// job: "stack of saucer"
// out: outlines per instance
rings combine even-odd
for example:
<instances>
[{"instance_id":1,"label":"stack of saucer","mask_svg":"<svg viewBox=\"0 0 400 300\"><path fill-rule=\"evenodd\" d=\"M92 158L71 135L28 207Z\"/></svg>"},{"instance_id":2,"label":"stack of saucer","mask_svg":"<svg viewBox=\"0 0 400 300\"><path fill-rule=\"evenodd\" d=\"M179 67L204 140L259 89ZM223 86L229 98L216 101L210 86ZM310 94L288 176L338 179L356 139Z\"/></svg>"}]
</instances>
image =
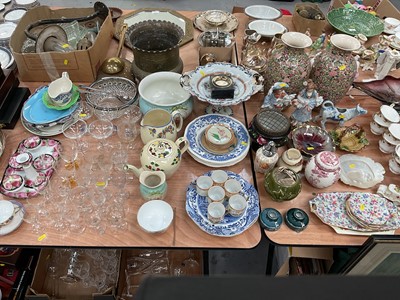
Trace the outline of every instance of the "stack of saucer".
<instances>
[{"instance_id":1,"label":"stack of saucer","mask_svg":"<svg viewBox=\"0 0 400 300\"><path fill-rule=\"evenodd\" d=\"M79 91L75 90L72 99L64 107L56 106L51 102L49 100L47 93L48 87L44 86L35 91L25 103L24 103L21 114L21 121L26 130L34 134L41 136L53 136L62 133L62 125L77 117L79 110L79 102L80 96Z\"/></svg>"},{"instance_id":2,"label":"stack of saucer","mask_svg":"<svg viewBox=\"0 0 400 300\"><path fill-rule=\"evenodd\" d=\"M373 119L370 123L370 128L372 133L376 135L382 135L388 128L392 123L399 123L400 121L400 116L398 112L394 109L394 104L390 104L392 105L381 105L379 112L377 112L373 115Z\"/></svg>"},{"instance_id":3,"label":"stack of saucer","mask_svg":"<svg viewBox=\"0 0 400 300\"><path fill-rule=\"evenodd\" d=\"M396 174L400 174L400 142L396 147L395 145L395 149L392 154L392 158L389 161L389 168L392 173Z\"/></svg>"},{"instance_id":4,"label":"stack of saucer","mask_svg":"<svg viewBox=\"0 0 400 300\"><path fill-rule=\"evenodd\" d=\"M368 229L372 231L378 231L384 228L390 218L392 217L388 207L388 205L394 205L393 203L382 197L371 193L370 197L363 197L359 195L353 195L348 198L345 205L346 211L350 219L363 228Z\"/></svg>"},{"instance_id":5,"label":"stack of saucer","mask_svg":"<svg viewBox=\"0 0 400 300\"><path fill-rule=\"evenodd\" d=\"M387 131L383 133L383 137L384 138L379 141L379 148L383 153L390 154L394 152L395 151L395 147L400 144L400 123L393 123L388 127Z\"/></svg>"}]
</instances>

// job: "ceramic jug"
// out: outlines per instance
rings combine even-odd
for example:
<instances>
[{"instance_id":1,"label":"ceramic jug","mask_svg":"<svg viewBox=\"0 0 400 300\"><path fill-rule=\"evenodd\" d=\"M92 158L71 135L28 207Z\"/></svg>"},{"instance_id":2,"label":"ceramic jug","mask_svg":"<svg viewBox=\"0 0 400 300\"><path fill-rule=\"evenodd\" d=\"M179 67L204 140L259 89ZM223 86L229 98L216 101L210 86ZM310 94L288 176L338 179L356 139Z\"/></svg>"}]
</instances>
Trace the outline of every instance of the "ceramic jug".
<instances>
[{"instance_id":1,"label":"ceramic jug","mask_svg":"<svg viewBox=\"0 0 400 300\"><path fill-rule=\"evenodd\" d=\"M306 54L305 49L311 46L312 42L311 38L304 34L299 32L287 32L281 35L281 39L284 46L282 48L280 45L276 47L271 51L266 64L265 75L266 80L265 83L265 92L267 93L270 88L277 82L284 82L288 84L287 93L290 94L296 94L304 88L303 82L307 80L311 71L311 62L309 56Z\"/></svg>"},{"instance_id":2,"label":"ceramic jug","mask_svg":"<svg viewBox=\"0 0 400 300\"><path fill-rule=\"evenodd\" d=\"M127 164L124 166L124 170L131 171L137 176L139 177L142 171L146 170L149 171L163 171L165 174L167 179L171 177L178 169L180 165L181 161L181 156L187 149L189 145L189 141L185 137L181 137L176 140L176 142L166 139L161 139L161 138L152 140L145 145L142 150L140 156L141 168L137 168L137 167Z\"/></svg>"},{"instance_id":3,"label":"ceramic jug","mask_svg":"<svg viewBox=\"0 0 400 300\"><path fill-rule=\"evenodd\" d=\"M340 161L338 156L334 153L330 151L322 151L310 159L305 168L305 176L308 182L313 186L317 188L325 188L331 186L339 180L340 172Z\"/></svg>"},{"instance_id":4,"label":"ceramic jug","mask_svg":"<svg viewBox=\"0 0 400 300\"><path fill-rule=\"evenodd\" d=\"M331 45L329 49L318 54L315 58L310 76L316 86L317 93L325 99L328 99L335 103L345 96L345 95L351 86L357 74L357 63L351 52L360 48L361 46L360 41L351 36L344 34L333 34L330 40Z\"/></svg>"},{"instance_id":5,"label":"ceramic jug","mask_svg":"<svg viewBox=\"0 0 400 300\"><path fill-rule=\"evenodd\" d=\"M67 72L63 72L61 77L51 82L48 87L47 93L53 103L57 105L63 105L67 103L71 100L73 84L69 77L69 75Z\"/></svg>"},{"instance_id":6,"label":"ceramic jug","mask_svg":"<svg viewBox=\"0 0 400 300\"><path fill-rule=\"evenodd\" d=\"M161 109L152 109L147 112L142 119L140 123L140 135L143 143L145 144L154 139L161 138L170 140L175 141L177 137L177 133L182 129L183 121L183 117L179 112L175 111L171 113L165 110Z\"/></svg>"},{"instance_id":7,"label":"ceramic jug","mask_svg":"<svg viewBox=\"0 0 400 300\"><path fill-rule=\"evenodd\" d=\"M161 171L142 171L139 177L140 187L140 193L143 199L147 201L152 200L164 200L167 192L167 185L165 173Z\"/></svg>"}]
</instances>

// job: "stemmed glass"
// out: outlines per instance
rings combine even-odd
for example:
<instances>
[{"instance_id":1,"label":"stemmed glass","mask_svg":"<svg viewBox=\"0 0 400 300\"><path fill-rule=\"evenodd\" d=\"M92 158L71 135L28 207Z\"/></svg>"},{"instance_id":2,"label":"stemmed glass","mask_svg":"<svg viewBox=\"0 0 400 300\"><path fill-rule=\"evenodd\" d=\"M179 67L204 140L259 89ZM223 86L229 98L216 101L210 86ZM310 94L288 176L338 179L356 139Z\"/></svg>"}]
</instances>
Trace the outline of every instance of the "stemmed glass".
<instances>
[{"instance_id":1,"label":"stemmed glass","mask_svg":"<svg viewBox=\"0 0 400 300\"><path fill-rule=\"evenodd\" d=\"M72 124L67 122L68 123L64 123L62 127L62 131L65 137L75 140L77 147L80 152L85 153L88 148L88 144L86 141L82 142L81 139L83 135L85 135L88 130L88 127L86 122L82 119L77 119L79 120L74 120Z\"/></svg>"},{"instance_id":2,"label":"stemmed glass","mask_svg":"<svg viewBox=\"0 0 400 300\"><path fill-rule=\"evenodd\" d=\"M63 180L66 185L67 186L71 188L77 186L76 174L76 170L80 167L79 166L77 159L78 155L78 150L77 145L75 142L71 143L67 143L66 141L62 144L62 148L60 152L60 156L61 158L64 162L64 166L67 174L63 176Z\"/></svg>"},{"instance_id":3,"label":"stemmed glass","mask_svg":"<svg viewBox=\"0 0 400 300\"><path fill-rule=\"evenodd\" d=\"M141 119L142 115L138 106L135 105L128 108L120 118L116 120L117 132L118 136L122 141L127 143L127 149L135 149L134 141L139 134L137 123Z\"/></svg>"},{"instance_id":4,"label":"stemmed glass","mask_svg":"<svg viewBox=\"0 0 400 300\"><path fill-rule=\"evenodd\" d=\"M112 122L108 120L103 119L99 119L90 123L88 130L89 134L96 139L99 140L99 144L97 148L99 150L103 150L106 148L107 144L105 143L105 139L106 139L112 135L114 130L114 126Z\"/></svg>"}]
</instances>

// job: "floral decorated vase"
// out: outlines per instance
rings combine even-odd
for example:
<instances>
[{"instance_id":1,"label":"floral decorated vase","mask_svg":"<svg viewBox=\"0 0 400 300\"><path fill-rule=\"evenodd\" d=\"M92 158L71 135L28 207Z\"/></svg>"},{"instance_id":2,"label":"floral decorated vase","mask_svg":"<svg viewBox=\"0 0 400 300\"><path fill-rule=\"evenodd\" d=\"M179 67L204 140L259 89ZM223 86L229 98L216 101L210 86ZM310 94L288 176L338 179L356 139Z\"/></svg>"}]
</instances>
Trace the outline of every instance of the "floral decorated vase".
<instances>
[{"instance_id":1,"label":"floral decorated vase","mask_svg":"<svg viewBox=\"0 0 400 300\"><path fill-rule=\"evenodd\" d=\"M307 180L313 187L320 188L325 188L331 186L339 180L340 172L340 161L338 156L334 152L328 151L322 151L316 155L312 156L306 166L304 174Z\"/></svg>"},{"instance_id":2,"label":"floral decorated vase","mask_svg":"<svg viewBox=\"0 0 400 300\"><path fill-rule=\"evenodd\" d=\"M309 56L305 53L305 49L311 46L312 42L311 38L304 34L299 32L287 32L282 35L281 40L284 46L282 47L276 47L272 50L268 59L264 78L266 79L265 84L265 90L268 91L275 82L284 82L288 84L287 93L290 94L297 93L304 88L303 82L307 80L311 71L311 62Z\"/></svg>"},{"instance_id":3,"label":"floral decorated vase","mask_svg":"<svg viewBox=\"0 0 400 300\"><path fill-rule=\"evenodd\" d=\"M351 52L360 48L361 46L360 41L351 36L344 34L333 34L330 40L331 45L329 49L318 54L315 58L310 76L315 84L320 96L335 103L345 96L345 95L351 86L357 74L357 63Z\"/></svg>"}]
</instances>

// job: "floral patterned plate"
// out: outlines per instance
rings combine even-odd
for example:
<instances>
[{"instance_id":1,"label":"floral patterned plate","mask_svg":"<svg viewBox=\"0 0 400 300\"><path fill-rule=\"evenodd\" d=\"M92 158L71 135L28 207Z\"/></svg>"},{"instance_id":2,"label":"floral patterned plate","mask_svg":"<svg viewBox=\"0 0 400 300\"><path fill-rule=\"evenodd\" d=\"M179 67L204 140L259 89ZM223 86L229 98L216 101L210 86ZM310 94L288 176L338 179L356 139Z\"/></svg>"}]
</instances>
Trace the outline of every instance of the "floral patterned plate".
<instances>
[{"instance_id":1,"label":"floral patterned plate","mask_svg":"<svg viewBox=\"0 0 400 300\"><path fill-rule=\"evenodd\" d=\"M207 210L208 202L205 196L201 196L197 194L195 182L191 182L187 188L186 197L186 211L190 218L204 231L211 235L225 237L229 237L239 235L249 228L257 221L259 214L259 197L257 192L253 185L252 185L241 176L233 172L227 171L229 179L230 178L238 180L241 184L243 193L248 198L246 211L241 217L233 217L229 215L225 216L222 222L215 224L210 222L207 217ZM211 176L211 171L204 174L206 176Z\"/></svg>"},{"instance_id":2,"label":"floral patterned plate","mask_svg":"<svg viewBox=\"0 0 400 300\"><path fill-rule=\"evenodd\" d=\"M37 140L37 137L30 137L27 139L22 141L19 145L16 151L9 160L9 164L5 170L0 187L0 193L14 198L23 199L29 198L35 196L46 187L47 183L54 171L55 165L59 158L60 157L61 145L58 140L41 138L39 146L32 149L26 148L26 144L30 144L25 140L33 141L31 140ZM24 170L16 161L16 158L19 154L28 152L32 154L33 160L33 165L39 174L35 182L26 178ZM2 182L10 176L21 176L24 181L22 188L13 191L5 189Z\"/></svg>"},{"instance_id":3,"label":"floral patterned plate","mask_svg":"<svg viewBox=\"0 0 400 300\"><path fill-rule=\"evenodd\" d=\"M245 158L250 148L250 137L247 130L243 124L234 118L228 116L216 114L209 114L207 115L200 116L188 124L185 130L184 136L188 139L189 143L188 153L197 161L205 165L212 167L222 167L234 165ZM232 129L236 136L237 141L234 148L227 153L223 154L219 154L213 153L203 146L201 140L204 135L204 131L209 125L216 124L221 124L219 123L225 124Z\"/></svg>"},{"instance_id":4,"label":"floral patterned plate","mask_svg":"<svg viewBox=\"0 0 400 300\"><path fill-rule=\"evenodd\" d=\"M354 222L348 215L346 211L346 201L350 196L367 199L374 195L373 197L378 197L380 196L369 193L355 192L333 192L329 193L319 193L316 197L309 201L311 211L325 224L351 230L365 232L377 231L376 228L372 229L363 227ZM387 207L391 217L387 220L386 224L381 226L379 231L383 231L392 230L400 228L400 221L397 208L391 201L387 201Z\"/></svg>"},{"instance_id":5,"label":"floral patterned plate","mask_svg":"<svg viewBox=\"0 0 400 300\"><path fill-rule=\"evenodd\" d=\"M14 206L15 207L14 211L14 215L12 219L5 225L4 226L0 226L0 236L2 236L10 233L14 231L19 228L20 225L22 224L25 213L25 209L22 203L19 202L15 200L9 200Z\"/></svg>"},{"instance_id":6,"label":"floral patterned plate","mask_svg":"<svg viewBox=\"0 0 400 300\"><path fill-rule=\"evenodd\" d=\"M213 105L220 106L225 106L236 105L242 102L249 100L252 95L260 91L263 87L263 77L257 72L238 65L222 62L217 62L213 63L209 63L203 66L199 66L195 70L184 73L181 77L180 82L183 88L201 101L207 102ZM210 80L210 76L215 75L220 75L223 74L230 74L232 78L234 86L234 98L218 99L211 98Z\"/></svg>"},{"instance_id":7,"label":"floral patterned plate","mask_svg":"<svg viewBox=\"0 0 400 300\"><path fill-rule=\"evenodd\" d=\"M370 188L383 181L384 177L385 170L381 164L372 160L372 159L368 157L351 154L341 155L340 160L341 168L340 179L343 183L365 189Z\"/></svg>"}]
</instances>

